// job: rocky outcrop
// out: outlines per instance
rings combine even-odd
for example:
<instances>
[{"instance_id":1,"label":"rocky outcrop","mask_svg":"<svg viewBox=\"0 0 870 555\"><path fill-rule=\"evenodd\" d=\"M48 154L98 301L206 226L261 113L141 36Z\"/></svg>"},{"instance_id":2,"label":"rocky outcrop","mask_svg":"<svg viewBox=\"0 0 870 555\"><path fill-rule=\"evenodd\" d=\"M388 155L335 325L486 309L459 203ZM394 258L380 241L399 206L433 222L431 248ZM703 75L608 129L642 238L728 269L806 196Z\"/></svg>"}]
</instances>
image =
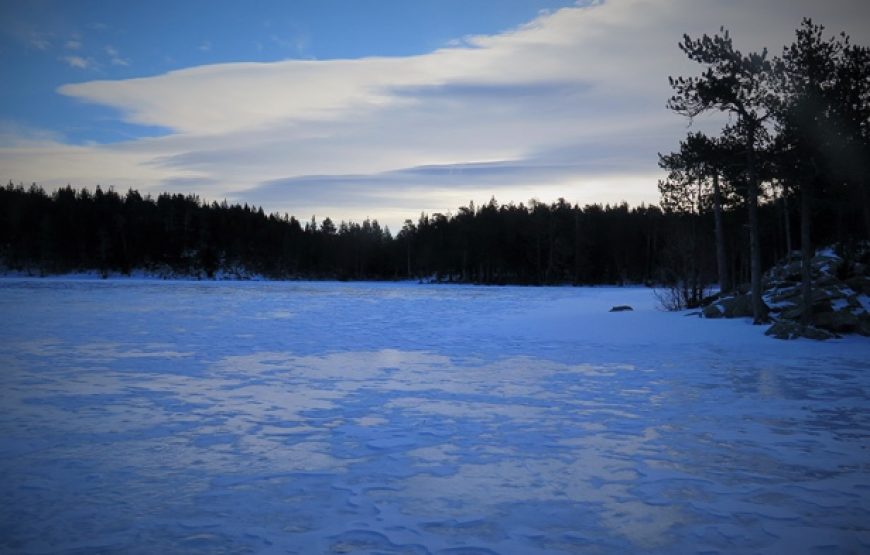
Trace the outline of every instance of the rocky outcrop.
<instances>
[{"instance_id":1,"label":"rocky outcrop","mask_svg":"<svg viewBox=\"0 0 870 555\"><path fill-rule=\"evenodd\" d=\"M720 318L753 317L751 295L738 293L733 295L714 298L711 303L704 307L703 312L704 317L709 318ZM769 312L769 307L764 306L765 313Z\"/></svg>"},{"instance_id":2,"label":"rocky outcrop","mask_svg":"<svg viewBox=\"0 0 870 555\"><path fill-rule=\"evenodd\" d=\"M797 322L789 320L781 320L774 323L764 334L779 339L794 339L802 337L819 340L834 339L836 335L826 330L817 328L813 326L803 326Z\"/></svg>"},{"instance_id":3,"label":"rocky outcrop","mask_svg":"<svg viewBox=\"0 0 870 555\"><path fill-rule=\"evenodd\" d=\"M856 333L870 337L870 246L866 245L844 256L829 248L819 250L813 258L811 266L812 288L810 325L805 326L801 324L802 317L807 308L803 301L801 286L801 262L799 254L794 254L768 271L765 277L764 299L769 318L774 322L765 334L782 339L805 337L815 339L829 339L839 335ZM703 316L709 318L752 317L750 295L737 293L731 295L714 297L703 309Z\"/></svg>"},{"instance_id":4,"label":"rocky outcrop","mask_svg":"<svg viewBox=\"0 0 870 555\"><path fill-rule=\"evenodd\" d=\"M609 312L616 312L633 311L632 307L628 305L618 305L612 307Z\"/></svg>"}]
</instances>

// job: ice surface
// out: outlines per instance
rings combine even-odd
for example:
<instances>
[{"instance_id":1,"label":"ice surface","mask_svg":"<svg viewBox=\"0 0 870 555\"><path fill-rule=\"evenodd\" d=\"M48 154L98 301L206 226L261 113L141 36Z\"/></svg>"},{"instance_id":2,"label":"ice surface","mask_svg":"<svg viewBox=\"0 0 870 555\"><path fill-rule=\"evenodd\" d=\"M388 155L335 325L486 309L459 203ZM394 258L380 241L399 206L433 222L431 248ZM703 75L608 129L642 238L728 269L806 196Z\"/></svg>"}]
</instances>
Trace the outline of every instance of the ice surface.
<instances>
[{"instance_id":1,"label":"ice surface","mask_svg":"<svg viewBox=\"0 0 870 555\"><path fill-rule=\"evenodd\" d=\"M658 311L653 293L647 289L482 287L403 284L112 281L0 279L0 551L31 553L633 553L786 553L867 552L870 548L870 341L857 337L825 342L772 340L745 320L709 320ZM633 312L608 313L617 304L633 305Z\"/></svg>"}]
</instances>

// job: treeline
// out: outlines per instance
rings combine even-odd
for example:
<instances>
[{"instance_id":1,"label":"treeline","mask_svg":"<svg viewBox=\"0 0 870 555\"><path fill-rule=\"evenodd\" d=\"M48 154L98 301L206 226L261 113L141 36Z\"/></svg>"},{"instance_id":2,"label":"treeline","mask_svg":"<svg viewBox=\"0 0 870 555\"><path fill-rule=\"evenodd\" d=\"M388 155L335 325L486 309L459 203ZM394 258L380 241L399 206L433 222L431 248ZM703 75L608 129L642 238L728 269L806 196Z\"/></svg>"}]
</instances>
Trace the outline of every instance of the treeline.
<instances>
[{"instance_id":1,"label":"treeline","mask_svg":"<svg viewBox=\"0 0 870 555\"><path fill-rule=\"evenodd\" d=\"M301 222L291 215L268 214L254 206L201 201L197 196L165 193L153 198L131 190L122 195L111 189L76 190L68 186L49 193L34 184L28 188L11 183L0 189L0 256L6 269L51 274L96 270L104 274L125 273L138 269L160 274L210 277L257 274L276 279L424 279L486 283L618 283L654 281L667 218L655 207L602 206L592 205L582 208L564 202L498 205L494 200L482 207L461 207L456 214L422 214L416 223L409 220L395 236L376 221L334 223L330 218Z\"/></svg>"},{"instance_id":2,"label":"treeline","mask_svg":"<svg viewBox=\"0 0 870 555\"><path fill-rule=\"evenodd\" d=\"M300 277L337 277L340 271L333 263L349 258L353 261L353 270L347 277L380 278L392 274L385 259L392 237L375 222L342 225L340 233L328 218L318 226L312 221L303 225L295 218L264 213L262 209L247 205L202 202L197 196L165 193L153 198L131 189L123 196L111 189L76 190L68 186L49 193L34 184L28 188L10 183L0 191L0 256L7 269L51 274L97 270L105 275L112 272L126 274L138 269L164 275L215 277L218 273L240 276L258 274L273 278Z\"/></svg>"},{"instance_id":3,"label":"treeline","mask_svg":"<svg viewBox=\"0 0 870 555\"><path fill-rule=\"evenodd\" d=\"M301 222L290 215L268 214L254 206L201 201L197 196L165 193L153 198L131 190L122 195L112 190L62 188L50 193L35 185L28 188L10 183L0 189L0 263L10 270L48 274L88 271L125 274L138 269L165 276L242 277L258 274L273 279L416 279L494 284L608 284L672 282L682 271L687 260L709 281L715 280L716 264L713 254L713 221L710 213L690 214L648 206L629 208L626 204L576 206L561 199L554 203L498 204L494 199L485 205L461 207L455 214L422 214L416 223L409 219L395 236L376 221L336 224L329 218ZM795 211L779 200L762 205L766 264L785 253L791 240L785 232L794 228ZM850 238L861 218L852 204L844 201L827 209L833 224L819 230L820 235L832 241ZM747 235L730 234L731 275L748 280ZM729 210L724 216L730 229L742 229L742 212Z\"/></svg>"}]
</instances>

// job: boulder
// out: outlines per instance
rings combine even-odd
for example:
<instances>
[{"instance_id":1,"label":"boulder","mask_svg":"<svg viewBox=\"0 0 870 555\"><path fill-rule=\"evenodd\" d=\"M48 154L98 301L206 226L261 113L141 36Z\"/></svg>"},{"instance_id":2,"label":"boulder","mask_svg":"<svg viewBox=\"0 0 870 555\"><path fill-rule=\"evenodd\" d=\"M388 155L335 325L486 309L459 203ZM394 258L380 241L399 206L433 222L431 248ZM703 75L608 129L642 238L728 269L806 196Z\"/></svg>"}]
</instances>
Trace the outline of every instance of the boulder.
<instances>
[{"instance_id":1,"label":"boulder","mask_svg":"<svg viewBox=\"0 0 870 555\"><path fill-rule=\"evenodd\" d=\"M797 304L789 305L783 307L780 314L780 318L796 320L800 320L804 311L804 307L802 302L798 302ZM833 306L830 300L826 299L821 299L813 303L812 310L814 316L820 314L833 312L834 310Z\"/></svg>"},{"instance_id":2,"label":"boulder","mask_svg":"<svg viewBox=\"0 0 870 555\"><path fill-rule=\"evenodd\" d=\"M800 325L796 322L789 320L780 320L765 331L765 335L785 340L800 338Z\"/></svg>"},{"instance_id":3,"label":"boulder","mask_svg":"<svg viewBox=\"0 0 870 555\"><path fill-rule=\"evenodd\" d=\"M700 307L706 307L716 302L722 297L722 293L714 293L703 298L700 302Z\"/></svg>"},{"instance_id":4,"label":"boulder","mask_svg":"<svg viewBox=\"0 0 870 555\"><path fill-rule=\"evenodd\" d=\"M720 318L724 317L724 312L721 307L718 303L714 304L710 304L704 307L702 312L704 318Z\"/></svg>"},{"instance_id":5,"label":"boulder","mask_svg":"<svg viewBox=\"0 0 870 555\"><path fill-rule=\"evenodd\" d=\"M803 304L791 304L789 305L783 306L779 316L781 319L794 320L799 320L803 312Z\"/></svg>"},{"instance_id":6,"label":"boulder","mask_svg":"<svg viewBox=\"0 0 870 555\"><path fill-rule=\"evenodd\" d=\"M779 288L775 289L770 295L770 301L777 304L787 302L796 302L801 296L800 287L790 286L789 287Z\"/></svg>"},{"instance_id":7,"label":"boulder","mask_svg":"<svg viewBox=\"0 0 870 555\"><path fill-rule=\"evenodd\" d=\"M838 333L851 333L857 331L859 326L859 319L847 309L837 311L813 313L813 323L816 327Z\"/></svg>"},{"instance_id":8,"label":"boulder","mask_svg":"<svg viewBox=\"0 0 870 555\"><path fill-rule=\"evenodd\" d=\"M770 327L765 333L766 335L785 340L794 339L801 337L817 340L825 340L837 337L836 335L828 331L811 326L803 327L797 322L790 320L779 320Z\"/></svg>"},{"instance_id":9,"label":"boulder","mask_svg":"<svg viewBox=\"0 0 870 555\"><path fill-rule=\"evenodd\" d=\"M870 317L865 300L861 295L870 295L870 242L854 247L838 247L842 257L831 247L820 249L812 259L810 273L812 280L811 301L812 325L802 326L800 322L806 311L801 284L801 258L799 253L793 253L764 275L765 317L770 317L777 322L767 331L768 335L785 339L800 337L819 339L828 339L842 333L856 333L870 337ZM736 293L711 299L702 311L705 318L753 317L751 298L745 286Z\"/></svg>"},{"instance_id":10,"label":"boulder","mask_svg":"<svg viewBox=\"0 0 870 555\"><path fill-rule=\"evenodd\" d=\"M826 330L818 328L812 326L808 326L803 329L801 333L803 337L810 339L819 340L826 340L831 339L839 337L838 336Z\"/></svg>"},{"instance_id":11,"label":"boulder","mask_svg":"<svg viewBox=\"0 0 870 555\"><path fill-rule=\"evenodd\" d=\"M724 317L728 318L743 317L753 317L753 312L751 295L747 294L743 294L722 299L719 304L722 306ZM766 317L770 309L766 304L762 303L763 311L762 317Z\"/></svg>"},{"instance_id":12,"label":"boulder","mask_svg":"<svg viewBox=\"0 0 870 555\"><path fill-rule=\"evenodd\" d=\"M704 307L702 313L705 318L726 318L753 317L751 294L737 294L723 297ZM767 304L762 303L763 309L763 317L766 318L771 309Z\"/></svg>"},{"instance_id":13,"label":"boulder","mask_svg":"<svg viewBox=\"0 0 870 555\"><path fill-rule=\"evenodd\" d=\"M618 312L629 311L633 311L632 307L628 305L618 305L612 307L609 312Z\"/></svg>"},{"instance_id":14,"label":"boulder","mask_svg":"<svg viewBox=\"0 0 870 555\"><path fill-rule=\"evenodd\" d=\"M721 299L719 303L722 309L724 317L730 318L744 316L752 316L751 301L748 295L741 294L738 295Z\"/></svg>"},{"instance_id":15,"label":"boulder","mask_svg":"<svg viewBox=\"0 0 870 555\"><path fill-rule=\"evenodd\" d=\"M859 275L858 276L854 276L845 280L846 285L847 285L854 291L858 294L870 295L870 278L865 276Z\"/></svg>"}]
</instances>

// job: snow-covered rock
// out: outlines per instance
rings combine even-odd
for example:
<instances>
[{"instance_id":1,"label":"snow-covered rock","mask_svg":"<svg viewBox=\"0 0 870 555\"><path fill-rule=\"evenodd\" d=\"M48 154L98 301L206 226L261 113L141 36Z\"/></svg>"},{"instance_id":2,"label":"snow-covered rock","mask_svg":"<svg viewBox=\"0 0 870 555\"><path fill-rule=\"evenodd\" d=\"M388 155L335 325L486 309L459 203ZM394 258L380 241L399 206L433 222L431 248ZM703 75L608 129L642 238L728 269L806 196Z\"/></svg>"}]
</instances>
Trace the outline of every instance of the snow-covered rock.
<instances>
[{"instance_id":1,"label":"snow-covered rock","mask_svg":"<svg viewBox=\"0 0 870 555\"><path fill-rule=\"evenodd\" d=\"M864 245L843 256L837 253L838 249L827 247L817 251L811 262L812 293L811 298L812 327L835 334L859 333L863 335L870 335L870 316L866 302L862 302L861 296L866 297L865 286L870 280L867 263L862 262L870 256L870 247ZM778 322L799 323L807 308L804 304L801 287L801 265L800 256L794 254L770 270L765 277L765 300L771 307L771 317ZM807 329L802 335L825 336ZM780 336L771 329L771 335Z\"/></svg>"},{"instance_id":2,"label":"snow-covered rock","mask_svg":"<svg viewBox=\"0 0 870 555\"><path fill-rule=\"evenodd\" d=\"M704 317L709 318L724 318L749 317L753 316L752 304L750 295L737 293L732 295L718 297L714 297L711 303L704 307L703 312ZM764 308L766 312L768 308L765 304Z\"/></svg>"},{"instance_id":3,"label":"snow-covered rock","mask_svg":"<svg viewBox=\"0 0 870 555\"><path fill-rule=\"evenodd\" d=\"M783 340L802 336L815 339L827 339L842 334L858 333L870 337L870 263L870 245L865 244L841 256L836 248L828 247L817 251L811 262L812 292L810 309L812 313L811 325L801 326L801 319L806 309L801 288L801 256L795 252L765 273L763 298L767 315L774 323L766 334ZM736 293L730 295L713 297L702 311L705 318L728 318L752 316L751 298L748 294Z\"/></svg>"}]
</instances>

